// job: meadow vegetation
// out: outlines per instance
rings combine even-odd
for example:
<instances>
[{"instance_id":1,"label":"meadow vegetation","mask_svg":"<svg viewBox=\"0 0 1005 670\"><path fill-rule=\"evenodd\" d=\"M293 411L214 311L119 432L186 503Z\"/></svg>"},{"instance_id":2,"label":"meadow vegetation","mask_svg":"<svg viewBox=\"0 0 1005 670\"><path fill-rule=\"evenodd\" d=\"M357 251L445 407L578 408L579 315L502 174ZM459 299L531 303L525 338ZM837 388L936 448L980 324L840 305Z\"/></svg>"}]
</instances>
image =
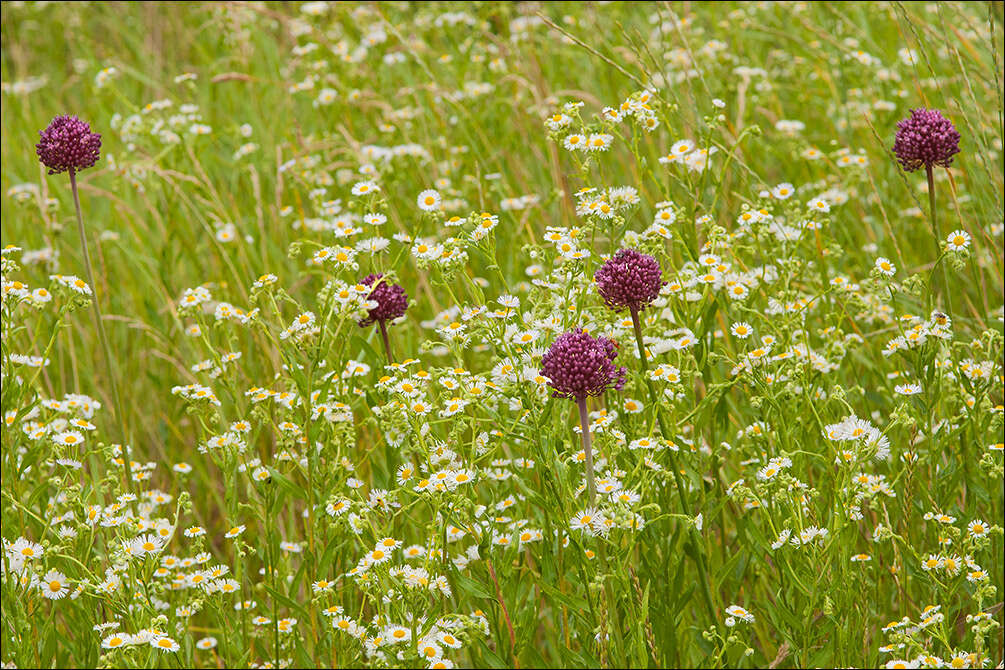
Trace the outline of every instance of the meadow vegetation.
<instances>
[{"instance_id":1,"label":"meadow vegetation","mask_svg":"<svg viewBox=\"0 0 1005 670\"><path fill-rule=\"evenodd\" d=\"M2 659L5 667L1000 667L1003 659L1003 15L1001 2L328 3L2 3L2 458Z\"/></svg>"}]
</instances>

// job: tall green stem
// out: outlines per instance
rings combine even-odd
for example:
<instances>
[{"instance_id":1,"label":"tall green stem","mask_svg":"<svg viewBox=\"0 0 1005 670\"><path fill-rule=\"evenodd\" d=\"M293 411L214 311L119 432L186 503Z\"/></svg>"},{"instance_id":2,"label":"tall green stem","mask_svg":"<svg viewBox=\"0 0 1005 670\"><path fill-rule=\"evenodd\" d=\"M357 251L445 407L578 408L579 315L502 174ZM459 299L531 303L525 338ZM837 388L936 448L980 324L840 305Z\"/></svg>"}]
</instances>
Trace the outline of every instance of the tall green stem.
<instances>
[{"instance_id":1,"label":"tall green stem","mask_svg":"<svg viewBox=\"0 0 1005 670\"><path fill-rule=\"evenodd\" d=\"M594 467L586 396L578 396L576 400L579 413L584 451L589 504L591 508L596 506L596 489ZM620 642L621 638L620 625L617 621L618 614L616 608L616 600L614 596L613 589L605 573L603 580L605 596L607 600L608 614L614 621L615 638ZM599 549L601 565L608 566L608 558L605 544L601 542ZM603 622L598 621L598 626Z\"/></svg>"},{"instance_id":2,"label":"tall green stem","mask_svg":"<svg viewBox=\"0 0 1005 670\"><path fill-rule=\"evenodd\" d=\"M652 381L648 375L648 366L638 310L634 307L630 309L642 371L663 437L671 440L671 433L660 410L660 400ZM716 621L716 613L710 589L704 547L692 539L692 545L694 549L695 562L699 571L703 598L711 620ZM688 514L691 510L683 480L673 451L668 451L669 459L683 513Z\"/></svg>"},{"instance_id":3,"label":"tall green stem","mask_svg":"<svg viewBox=\"0 0 1005 670\"><path fill-rule=\"evenodd\" d=\"M927 164L926 169L930 210L930 222L933 232L937 259L941 254L941 236L938 227L936 212L936 205L933 167Z\"/></svg>"},{"instance_id":4,"label":"tall green stem","mask_svg":"<svg viewBox=\"0 0 1005 670\"><path fill-rule=\"evenodd\" d=\"M933 287L930 295L934 297L934 278L936 267L940 262L942 251L941 245L942 237L938 227L934 178L934 170L932 165L926 165L926 172L928 187L930 214L930 221L934 238L936 253L930 283ZM948 273L943 263L942 269L943 279L943 289L948 311L952 313L951 301L948 278Z\"/></svg>"},{"instance_id":5,"label":"tall green stem","mask_svg":"<svg viewBox=\"0 0 1005 670\"><path fill-rule=\"evenodd\" d=\"M128 451L128 436L114 370L110 347L104 330L97 285L94 279L84 226L74 168L70 168L69 173L72 195L75 207L81 248L87 280L92 292L91 302L97 331L104 355L108 380L111 387L114 405L113 410L118 422L122 447L122 455L125 467L127 491L133 493L133 481L131 469L131 457Z\"/></svg>"},{"instance_id":6,"label":"tall green stem","mask_svg":"<svg viewBox=\"0 0 1005 670\"><path fill-rule=\"evenodd\" d=\"M592 508L595 504L596 498L596 488L594 474L594 467L589 426L589 420L585 396L580 396L576 398L579 414L582 432L582 439L584 447L589 503Z\"/></svg>"},{"instance_id":7,"label":"tall green stem","mask_svg":"<svg viewBox=\"0 0 1005 670\"><path fill-rule=\"evenodd\" d=\"M636 341L643 373L648 381L648 365L638 309L632 306L630 309Z\"/></svg>"},{"instance_id":8,"label":"tall green stem","mask_svg":"<svg viewBox=\"0 0 1005 670\"><path fill-rule=\"evenodd\" d=\"M384 346L388 364L393 364L394 362L390 347L388 334L386 328L385 321L381 319L378 322Z\"/></svg>"}]
</instances>

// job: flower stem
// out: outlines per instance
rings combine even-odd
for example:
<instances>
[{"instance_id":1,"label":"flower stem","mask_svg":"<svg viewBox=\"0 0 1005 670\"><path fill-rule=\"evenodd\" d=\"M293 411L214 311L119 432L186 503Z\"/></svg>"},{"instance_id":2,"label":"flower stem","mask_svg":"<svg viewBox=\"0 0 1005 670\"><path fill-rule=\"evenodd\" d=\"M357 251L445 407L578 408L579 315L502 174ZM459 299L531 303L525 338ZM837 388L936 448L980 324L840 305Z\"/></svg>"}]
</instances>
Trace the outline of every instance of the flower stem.
<instances>
[{"instance_id":1,"label":"flower stem","mask_svg":"<svg viewBox=\"0 0 1005 670\"><path fill-rule=\"evenodd\" d=\"M936 210L936 200L934 178L934 169L932 165L926 165L926 172L928 187L930 214L930 221L934 238L936 252L932 278L930 280L930 285L934 285L934 274L942 253L941 244L942 238L938 226ZM951 302L948 279L948 273L944 264L942 268L943 280L943 289L949 312L952 313ZM932 293L933 297L935 292L933 289Z\"/></svg>"},{"instance_id":2,"label":"flower stem","mask_svg":"<svg viewBox=\"0 0 1005 670\"><path fill-rule=\"evenodd\" d=\"M127 491L133 494L133 481L131 469L131 459L127 445L129 441L112 362L111 352L103 326L103 322L98 297L98 288L95 282L83 222L75 172L75 168L69 168L69 175L72 194L75 207L81 248L87 280L92 290L92 305L97 332L104 354L109 383L111 387L114 405L113 411L118 421L122 446L122 453L125 469Z\"/></svg>"},{"instance_id":3,"label":"flower stem","mask_svg":"<svg viewBox=\"0 0 1005 670\"><path fill-rule=\"evenodd\" d=\"M636 308L630 308L631 314L643 374L660 428L661 433L665 439L670 440L670 431L660 410L660 400L652 381L648 375L648 365L638 311ZM716 614L710 589L704 547L692 539L692 545L694 549L694 557L700 576L703 598L711 620L715 622ZM671 449L668 454L683 514L689 514L691 510L682 476L678 467L674 453Z\"/></svg>"},{"instance_id":4,"label":"flower stem","mask_svg":"<svg viewBox=\"0 0 1005 670\"><path fill-rule=\"evenodd\" d=\"M385 321L381 319L378 322L387 358L388 364L393 364L394 362L390 347L388 334L386 328Z\"/></svg>"},{"instance_id":5,"label":"flower stem","mask_svg":"<svg viewBox=\"0 0 1005 670\"><path fill-rule=\"evenodd\" d=\"M930 210L930 223L932 227L936 249L936 259L941 253L941 248L940 244L941 236L938 229L938 225L936 215L936 205L933 166L927 164L926 169Z\"/></svg>"},{"instance_id":6,"label":"flower stem","mask_svg":"<svg viewBox=\"0 0 1005 670\"><path fill-rule=\"evenodd\" d=\"M576 398L580 419L585 458L589 503L592 508L595 504L596 498L596 488L594 474L594 468L589 425L589 420L585 396L580 396Z\"/></svg>"},{"instance_id":7,"label":"flower stem","mask_svg":"<svg viewBox=\"0 0 1005 670\"><path fill-rule=\"evenodd\" d=\"M486 557L487 567L490 575L495 587L496 597L497 601L501 607L506 625L511 646L511 652L513 655L513 660L514 668L519 668L519 662L516 655L515 636L514 630L511 621L491 560Z\"/></svg>"},{"instance_id":8,"label":"flower stem","mask_svg":"<svg viewBox=\"0 0 1005 670\"><path fill-rule=\"evenodd\" d=\"M642 370L644 375L648 372L648 365L639 315L637 308L633 306L630 309L637 346L641 363Z\"/></svg>"}]
</instances>

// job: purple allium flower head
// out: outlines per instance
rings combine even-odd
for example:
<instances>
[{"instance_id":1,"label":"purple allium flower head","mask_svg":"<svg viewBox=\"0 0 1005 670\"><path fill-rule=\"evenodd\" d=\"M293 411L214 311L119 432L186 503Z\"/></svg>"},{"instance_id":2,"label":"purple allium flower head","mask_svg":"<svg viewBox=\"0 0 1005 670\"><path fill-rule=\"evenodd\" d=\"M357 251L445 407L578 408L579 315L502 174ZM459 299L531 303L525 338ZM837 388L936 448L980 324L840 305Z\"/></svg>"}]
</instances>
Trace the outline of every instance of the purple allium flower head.
<instances>
[{"instance_id":1,"label":"purple allium flower head","mask_svg":"<svg viewBox=\"0 0 1005 670\"><path fill-rule=\"evenodd\" d=\"M626 370L622 367L614 367L613 362L617 355L617 346L613 341L604 337L595 338L579 328L559 336L543 356L541 374L549 379L550 386L554 389L553 396L578 399L600 395L609 388L620 390L624 384Z\"/></svg>"},{"instance_id":2,"label":"purple allium flower head","mask_svg":"<svg viewBox=\"0 0 1005 670\"><path fill-rule=\"evenodd\" d=\"M594 276L598 292L608 306L617 311L628 308L634 311L640 310L657 298L662 284L662 274L658 261L653 257L632 249L621 249L598 269Z\"/></svg>"},{"instance_id":3,"label":"purple allium flower head","mask_svg":"<svg viewBox=\"0 0 1005 670\"><path fill-rule=\"evenodd\" d=\"M959 147L960 135L950 120L943 116L941 111L921 108L911 110L911 117L898 122L893 150L903 168L907 171L914 171L922 167L940 166L949 167L953 160L953 156L960 151Z\"/></svg>"},{"instance_id":4,"label":"purple allium flower head","mask_svg":"<svg viewBox=\"0 0 1005 670\"><path fill-rule=\"evenodd\" d=\"M36 147L36 152L41 162L49 168L49 174L56 174L72 169L79 171L93 166L100 157L101 135L91 132L89 124L73 116L56 116L44 131L40 131L40 140Z\"/></svg>"},{"instance_id":5,"label":"purple allium flower head","mask_svg":"<svg viewBox=\"0 0 1005 670\"><path fill-rule=\"evenodd\" d=\"M371 274L362 279L361 283L368 286L372 286L377 283L368 295L368 300L375 301L379 304L369 311L367 318L359 322L360 327L369 326L376 322L392 320L404 315L408 305L408 297L402 286L384 281L376 283L382 278L384 274Z\"/></svg>"}]
</instances>

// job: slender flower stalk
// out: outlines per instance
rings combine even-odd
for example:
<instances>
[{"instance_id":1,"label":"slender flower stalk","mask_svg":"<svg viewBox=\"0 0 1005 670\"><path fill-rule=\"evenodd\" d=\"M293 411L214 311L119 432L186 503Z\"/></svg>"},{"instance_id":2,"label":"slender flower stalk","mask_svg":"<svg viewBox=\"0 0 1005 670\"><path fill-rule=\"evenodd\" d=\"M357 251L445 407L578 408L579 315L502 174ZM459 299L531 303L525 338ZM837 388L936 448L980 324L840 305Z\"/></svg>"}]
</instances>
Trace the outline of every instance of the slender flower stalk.
<instances>
[{"instance_id":1,"label":"slender flower stalk","mask_svg":"<svg viewBox=\"0 0 1005 670\"><path fill-rule=\"evenodd\" d=\"M584 449L587 480L587 487L590 507L595 506L596 500L596 489L593 456L592 451L590 428L587 405L585 396L576 398L582 434L582 441Z\"/></svg>"},{"instance_id":2,"label":"slender flower stalk","mask_svg":"<svg viewBox=\"0 0 1005 670\"><path fill-rule=\"evenodd\" d=\"M133 493L133 479L131 469L131 458L128 448L129 440L117 383L110 346L104 329L99 297L89 253L83 220L76 177L78 171L91 167L100 159L101 135L91 132L89 124L73 116L56 116L46 129L40 132L40 140L36 147L36 153L40 160L49 170L49 175L68 172L75 209L84 268L93 295L91 301L97 334L103 351L108 379L113 395L113 411L118 421L127 486L128 492Z\"/></svg>"},{"instance_id":3,"label":"slender flower stalk","mask_svg":"<svg viewBox=\"0 0 1005 670\"><path fill-rule=\"evenodd\" d=\"M613 341L603 337L593 337L579 328L560 335L542 358L541 374L548 378L554 396L575 399L579 413L586 464L587 487L591 506L595 503L596 495L595 479L586 400L588 396L601 396L608 388L621 389L625 379L625 368L613 366L613 362L617 355L617 348Z\"/></svg>"},{"instance_id":4,"label":"slender flower stalk","mask_svg":"<svg viewBox=\"0 0 1005 670\"><path fill-rule=\"evenodd\" d=\"M608 306L617 311L627 308L631 315L641 368L655 411L660 430L665 439L670 439L671 432L660 410L660 398L648 374L648 363L639 313L657 298L663 284L661 268L654 257L629 249L621 249L595 273L594 278L598 292ZM696 561L703 587L702 592L710 618L715 619L715 610L711 595L704 551L699 543L694 542ZM688 500L685 485L674 455L670 450L669 459L682 509L686 514L692 509Z\"/></svg>"},{"instance_id":5,"label":"slender flower stalk","mask_svg":"<svg viewBox=\"0 0 1005 670\"><path fill-rule=\"evenodd\" d=\"M75 171L72 167L69 172L72 193L76 211L77 223L85 269L88 282L94 293L91 303L93 311L96 328L106 364L107 375L112 392L115 415L118 421L122 446L122 455L127 483L127 490L133 494L133 478L131 468L131 455L127 446L130 442L115 374L113 369L111 349L103 325L103 317L101 311L84 229L75 175Z\"/></svg>"},{"instance_id":6,"label":"slender flower stalk","mask_svg":"<svg viewBox=\"0 0 1005 670\"><path fill-rule=\"evenodd\" d=\"M926 165L926 172L928 187L930 220L935 247L935 261L929 283L934 286L934 279L936 268L940 263L942 256L942 237L938 226L933 165ZM946 298L949 312L952 312L951 293L949 289L948 272L944 263L942 266L943 288ZM932 289L929 293L929 307L931 308L936 293Z\"/></svg>"},{"instance_id":7,"label":"slender flower stalk","mask_svg":"<svg viewBox=\"0 0 1005 670\"><path fill-rule=\"evenodd\" d=\"M670 431L660 410L660 399L652 380L648 376L648 365L641 326L637 310L632 310L633 323L642 371L649 393L650 399L654 406L658 424L664 438L669 439ZM704 549L699 543L694 542L696 561L699 572L703 597L711 618L715 619L715 608L712 599ZM668 451L668 455L675 482L679 500L683 511L687 513L692 509L688 498L684 482L673 451Z\"/></svg>"},{"instance_id":8,"label":"slender flower stalk","mask_svg":"<svg viewBox=\"0 0 1005 670\"><path fill-rule=\"evenodd\" d=\"M394 361L390 346L386 325L384 320L380 320L378 323L388 363L393 363Z\"/></svg>"},{"instance_id":9,"label":"slender flower stalk","mask_svg":"<svg viewBox=\"0 0 1005 670\"><path fill-rule=\"evenodd\" d=\"M585 460L585 466L589 506L592 510L596 504L596 488L587 400L588 396L601 396L609 387L619 391L624 385L626 368L613 366L613 362L617 355L617 345L605 337L593 337L579 328L560 335L542 358L541 374L548 378L554 397L563 397L575 400L578 409ZM619 637L620 624L615 606L616 599L609 579L603 578L603 586L609 607L608 614L614 621L615 635ZM599 548L601 561L606 565L608 560L605 546L601 544Z\"/></svg>"},{"instance_id":10,"label":"slender flower stalk","mask_svg":"<svg viewBox=\"0 0 1005 670\"><path fill-rule=\"evenodd\" d=\"M384 274L371 274L361 279L361 284L373 287L368 296L368 300L375 304L369 311L367 317L358 323L361 328L378 323L388 364L394 363L387 331L387 323L404 315L408 307L408 297L402 286L385 281L380 281Z\"/></svg>"},{"instance_id":11,"label":"slender flower stalk","mask_svg":"<svg viewBox=\"0 0 1005 670\"><path fill-rule=\"evenodd\" d=\"M630 313L632 319L634 332L642 370L644 374L648 372L648 363L647 358L638 310L632 309Z\"/></svg>"},{"instance_id":12,"label":"slender flower stalk","mask_svg":"<svg viewBox=\"0 0 1005 670\"><path fill-rule=\"evenodd\" d=\"M942 237L940 233L937 219L936 198L934 179L934 171L932 165L926 165L926 174L928 186L930 224L932 228L936 254L936 259L938 259L942 252L941 243Z\"/></svg>"}]
</instances>

